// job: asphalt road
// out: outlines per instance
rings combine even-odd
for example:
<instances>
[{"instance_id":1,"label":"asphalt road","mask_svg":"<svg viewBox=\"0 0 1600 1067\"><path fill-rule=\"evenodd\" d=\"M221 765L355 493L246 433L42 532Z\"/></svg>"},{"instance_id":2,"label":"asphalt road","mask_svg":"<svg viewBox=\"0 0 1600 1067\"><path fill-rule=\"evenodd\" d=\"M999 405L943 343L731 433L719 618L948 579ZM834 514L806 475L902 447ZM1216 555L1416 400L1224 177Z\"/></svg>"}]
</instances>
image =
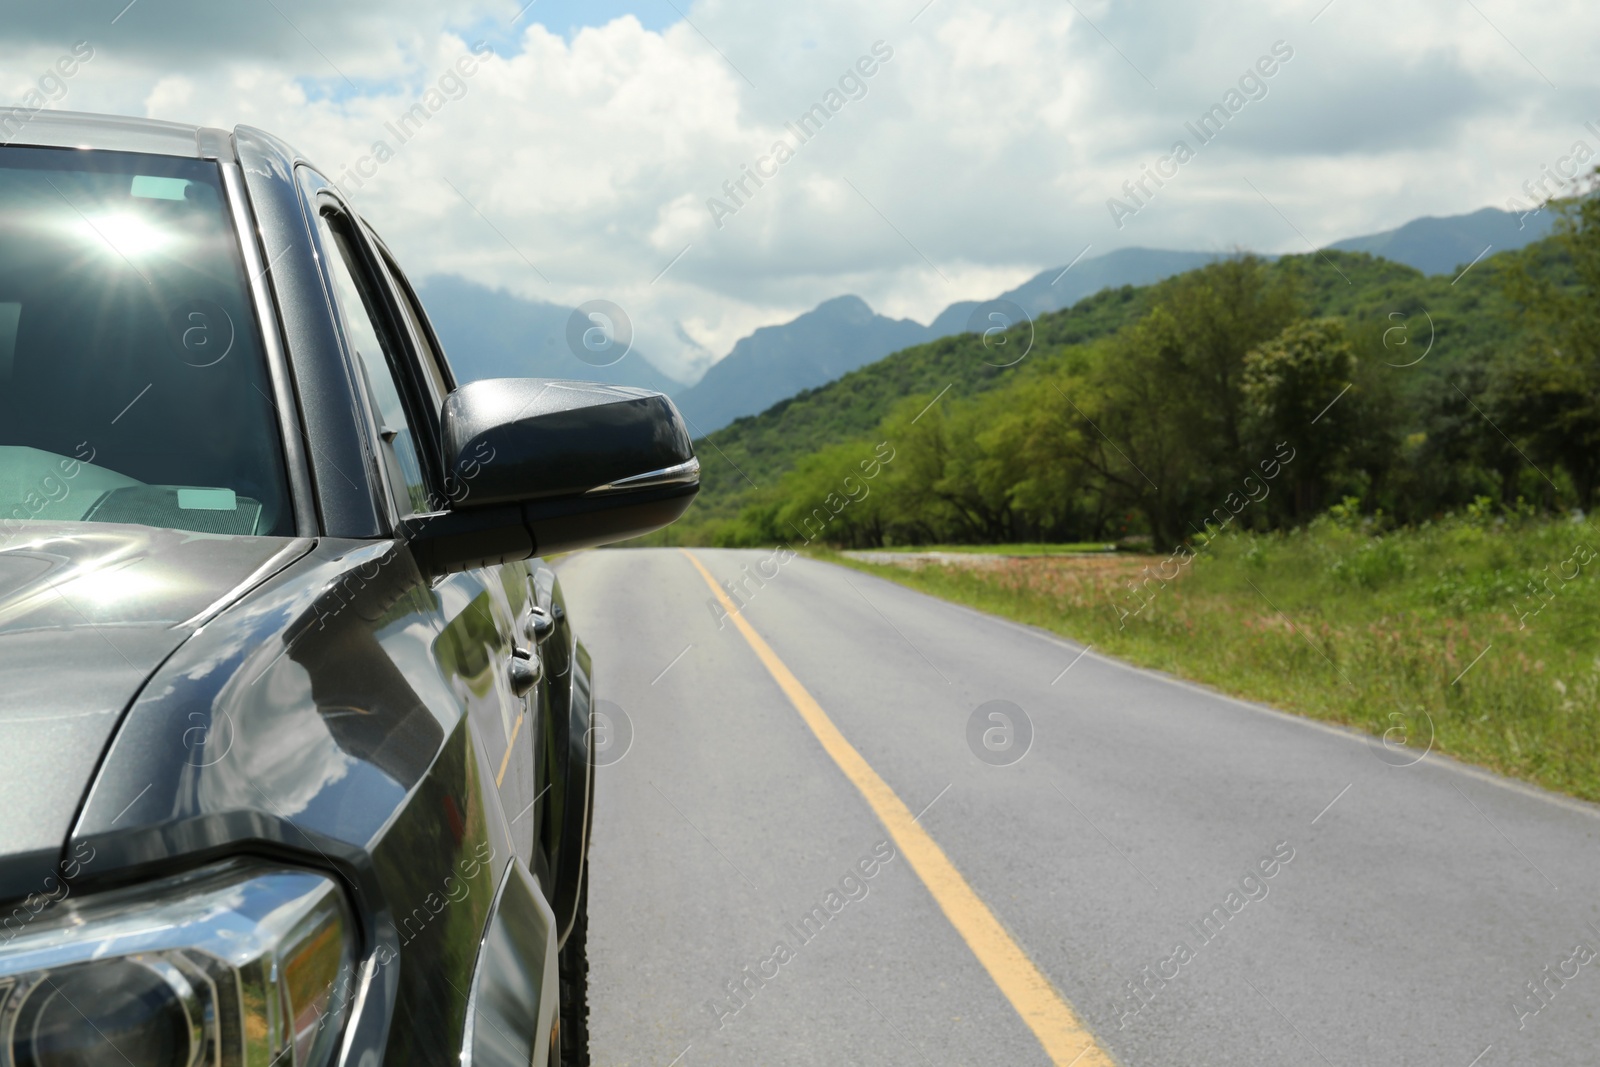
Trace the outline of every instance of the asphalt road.
<instances>
[{"instance_id":1,"label":"asphalt road","mask_svg":"<svg viewBox=\"0 0 1600 1067\"><path fill-rule=\"evenodd\" d=\"M1428 755L1421 760L1342 731L1241 703L849 570L796 559L751 595L742 615L925 831L1115 1063L1131 1067L1226 1065L1593 1065L1600 1036L1600 882L1600 811ZM570 607L596 659L599 696L619 710L598 777L590 904L594 1062L608 1067L729 1064L1033 1065L1053 1062L945 906L950 886L924 881L868 802L736 625L711 609L712 589L681 550L603 550L571 557L559 570ZM768 553L694 550L719 581L737 580ZM973 714L994 700L1025 711L1034 735L1020 761L1022 731ZM795 929L816 908L826 920Z\"/></svg>"}]
</instances>

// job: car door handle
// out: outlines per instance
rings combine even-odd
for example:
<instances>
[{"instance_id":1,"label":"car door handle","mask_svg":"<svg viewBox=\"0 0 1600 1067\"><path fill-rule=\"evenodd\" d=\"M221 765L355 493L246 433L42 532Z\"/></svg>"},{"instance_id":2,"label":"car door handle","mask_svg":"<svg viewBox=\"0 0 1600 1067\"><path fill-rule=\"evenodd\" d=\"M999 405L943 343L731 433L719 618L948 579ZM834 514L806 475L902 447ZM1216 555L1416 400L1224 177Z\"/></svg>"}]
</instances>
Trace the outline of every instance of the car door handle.
<instances>
[{"instance_id":1,"label":"car door handle","mask_svg":"<svg viewBox=\"0 0 1600 1067\"><path fill-rule=\"evenodd\" d=\"M558 618L536 605L530 608L523 627L524 635L536 645L548 639L555 629Z\"/></svg>"},{"instance_id":2,"label":"car door handle","mask_svg":"<svg viewBox=\"0 0 1600 1067\"><path fill-rule=\"evenodd\" d=\"M508 677L511 689L515 697L520 698L526 697L535 687L543 676L542 664L535 653L525 649L517 648L508 662Z\"/></svg>"}]
</instances>

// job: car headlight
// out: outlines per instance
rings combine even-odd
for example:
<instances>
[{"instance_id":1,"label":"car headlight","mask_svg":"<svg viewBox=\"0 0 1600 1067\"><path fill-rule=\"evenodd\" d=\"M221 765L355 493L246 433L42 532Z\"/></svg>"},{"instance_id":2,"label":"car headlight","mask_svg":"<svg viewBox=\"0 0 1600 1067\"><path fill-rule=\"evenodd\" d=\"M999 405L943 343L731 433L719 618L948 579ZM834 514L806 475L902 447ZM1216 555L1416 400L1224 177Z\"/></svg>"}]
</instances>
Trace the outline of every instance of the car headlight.
<instances>
[{"instance_id":1,"label":"car headlight","mask_svg":"<svg viewBox=\"0 0 1600 1067\"><path fill-rule=\"evenodd\" d=\"M30 920L0 945L0 1064L4 1067L87 1067L91 1065L154 1067L321 1067L331 1060L346 1016L355 961L354 927L340 888L328 877L311 872L252 864L226 864L165 881L65 900Z\"/></svg>"}]
</instances>

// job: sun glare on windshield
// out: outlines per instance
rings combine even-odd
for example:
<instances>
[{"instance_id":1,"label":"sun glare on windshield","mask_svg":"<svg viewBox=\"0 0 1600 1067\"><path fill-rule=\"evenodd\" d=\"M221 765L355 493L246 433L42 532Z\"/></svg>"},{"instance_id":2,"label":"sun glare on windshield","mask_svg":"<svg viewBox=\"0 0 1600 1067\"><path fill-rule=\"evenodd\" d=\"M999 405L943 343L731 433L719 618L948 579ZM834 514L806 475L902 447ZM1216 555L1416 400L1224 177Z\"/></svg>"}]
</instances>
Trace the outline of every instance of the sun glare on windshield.
<instances>
[{"instance_id":1,"label":"sun glare on windshield","mask_svg":"<svg viewBox=\"0 0 1600 1067\"><path fill-rule=\"evenodd\" d=\"M280 533L291 523L277 420L235 231L228 218L217 163L121 153L0 148L0 338L0 511L1 535L34 521L134 524L227 535Z\"/></svg>"}]
</instances>

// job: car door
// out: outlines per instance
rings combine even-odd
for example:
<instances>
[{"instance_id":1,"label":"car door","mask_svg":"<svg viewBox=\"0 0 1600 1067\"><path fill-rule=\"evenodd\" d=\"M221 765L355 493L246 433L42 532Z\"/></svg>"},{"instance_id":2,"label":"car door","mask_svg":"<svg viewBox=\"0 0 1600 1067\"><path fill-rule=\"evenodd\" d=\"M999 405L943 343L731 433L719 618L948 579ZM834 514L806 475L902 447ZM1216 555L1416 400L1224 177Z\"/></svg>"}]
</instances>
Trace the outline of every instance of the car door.
<instances>
[{"instance_id":1,"label":"car door","mask_svg":"<svg viewBox=\"0 0 1600 1067\"><path fill-rule=\"evenodd\" d=\"M532 594L532 572L538 561L518 560L473 570L474 579L498 600L506 618L511 620L512 657L506 666L514 688L527 687L518 704L509 708L509 738L496 771L518 855L548 891L550 879L546 854L541 845L541 816L550 777L542 772L545 741L542 725L548 718L549 702L538 642L534 639L530 625L535 603ZM422 394L436 414L456 382L418 300L387 247L367 229L385 279L410 336ZM464 469L447 473L444 494L452 504L470 503L479 464L492 464L493 456L475 457Z\"/></svg>"},{"instance_id":2,"label":"car door","mask_svg":"<svg viewBox=\"0 0 1600 1067\"><path fill-rule=\"evenodd\" d=\"M518 858L545 884L549 883L543 854L538 846L540 777L541 668L534 643L526 635L530 603L530 566L525 560L464 571L432 580L432 589L445 621L435 647L441 671L454 682L489 750L490 765ZM336 208L321 215L332 239L348 250L353 269L362 270L373 291L371 300L388 338L380 341L384 358L363 359L378 415L396 520L425 518L470 499L476 466L446 473L439 468L439 420L443 403L454 382L410 293L393 276L387 251L358 217Z\"/></svg>"},{"instance_id":3,"label":"car door","mask_svg":"<svg viewBox=\"0 0 1600 1067\"><path fill-rule=\"evenodd\" d=\"M555 917L547 900L532 901L548 878L538 835L539 666L526 636L530 599L530 565L520 562L425 578L413 565L414 592L430 609L407 617L407 625L426 618L429 662L409 664L411 671L444 682L477 744L475 779L495 810L483 811L508 853L492 857L500 886L478 953L471 998L482 1024L464 1031L474 1050L502 1063L506 1049L491 1055L482 1047L511 1039L514 1062L545 1047L556 1009ZM320 176L307 172L317 238L345 330L353 383L370 425L372 481L383 486L392 553L411 561L405 542L470 495L477 462L443 471L439 412L453 382L415 308L406 305L385 262L386 252L360 219ZM442 813L447 832L456 836L481 831L483 821L447 805ZM434 990L436 1002L465 1011L465 982ZM480 942L469 934L439 946L447 958L458 959ZM430 972L439 960L430 948L414 963ZM444 923L456 913L442 904ZM424 923L430 921L420 908L413 912ZM409 917L398 920L404 937Z\"/></svg>"}]
</instances>

